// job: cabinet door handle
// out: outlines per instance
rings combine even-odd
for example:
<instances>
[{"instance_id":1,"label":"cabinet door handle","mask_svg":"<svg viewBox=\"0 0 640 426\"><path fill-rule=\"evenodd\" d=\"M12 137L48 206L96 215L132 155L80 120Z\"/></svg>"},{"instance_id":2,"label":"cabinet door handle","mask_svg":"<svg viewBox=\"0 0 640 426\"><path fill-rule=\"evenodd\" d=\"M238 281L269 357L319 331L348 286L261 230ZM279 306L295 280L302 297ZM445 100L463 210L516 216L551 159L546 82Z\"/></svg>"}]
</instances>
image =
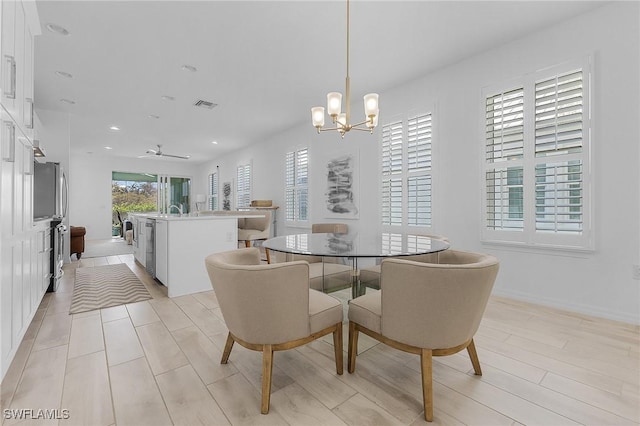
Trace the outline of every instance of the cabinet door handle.
<instances>
[{"instance_id":1,"label":"cabinet door handle","mask_svg":"<svg viewBox=\"0 0 640 426\"><path fill-rule=\"evenodd\" d=\"M34 104L33 99L29 98L25 98L25 102L27 103L27 107L25 113L25 127L29 129L33 129L33 114Z\"/></svg>"},{"instance_id":2,"label":"cabinet door handle","mask_svg":"<svg viewBox=\"0 0 640 426\"><path fill-rule=\"evenodd\" d=\"M11 99L15 99L16 91L16 62L14 57L9 55L5 55L3 62L5 66L6 70L5 74L6 80L4 83L3 92L5 97Z\"/></svg>"},{"instance_id":3,"label":"cabinet door handle","mask_svg":"<svg viewBox=\"0 0 640 426\"><path fill-rule=\"evenodd\" d=\"M15 154L15 127L12 121L3 121L2 130L4 134L2 140L3 145L2 148L2 161L10 162L14 162Z\"/></svg>"},{"instance_id":4,"label":"cabinet door handle","mask_svg":"<svg viewBox=\"0 0 640 426\"><path fill-rule=\"evenodd\" d=\"M24 162L24 172L23 170L24 175L33 175L33 167L34 169L33 163L34 159L33 158L33 149L31 145L25 143L24 147L26 156L26 160Z\"/></svg>"}]
</instances>

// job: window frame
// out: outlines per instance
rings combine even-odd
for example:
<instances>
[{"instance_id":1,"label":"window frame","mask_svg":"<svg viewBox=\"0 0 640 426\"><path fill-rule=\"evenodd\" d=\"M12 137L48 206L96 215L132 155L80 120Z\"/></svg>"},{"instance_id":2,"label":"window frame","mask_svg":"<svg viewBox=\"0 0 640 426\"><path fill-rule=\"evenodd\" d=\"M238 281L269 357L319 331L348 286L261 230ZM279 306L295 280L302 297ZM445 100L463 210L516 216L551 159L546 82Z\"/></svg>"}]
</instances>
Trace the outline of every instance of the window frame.
<instances>
[{"instance_id":1,"label":"window frame","mask_svg":"<svg viewBox=\"0 0 640 426\"><path fill-rule=\"evenodd\" d=\"M481 177L480 181L481 195L481 242L489 244L502 244L527 247L535 247L574 251L593 251L595 247L593 223L593 209L595 204L593 196L592 137L594 130L591 101L593 94L593 67L592 54L587 56L552 66L507 81L483 87L481 95L480 146ZM536 154L536 137L535 133L536 119L536 84L554 77L562 76L576 70L582 70L582 148L580 153L572 152L545 156ZM544 164L549 165L581 160L582 168L582 232L573 234L567 232L536 230L536 193L537 189L536 174L537 166ZM518 87L524 88L524 144L522 157L493 163L487 162L486 149L487 145L486 130L486 99L493 94L513 90ZM523 171L522 188L523 196L523 229L492 229L488 227L487 172L493 170L520 167Z\"/></svg>"}]
</instances>

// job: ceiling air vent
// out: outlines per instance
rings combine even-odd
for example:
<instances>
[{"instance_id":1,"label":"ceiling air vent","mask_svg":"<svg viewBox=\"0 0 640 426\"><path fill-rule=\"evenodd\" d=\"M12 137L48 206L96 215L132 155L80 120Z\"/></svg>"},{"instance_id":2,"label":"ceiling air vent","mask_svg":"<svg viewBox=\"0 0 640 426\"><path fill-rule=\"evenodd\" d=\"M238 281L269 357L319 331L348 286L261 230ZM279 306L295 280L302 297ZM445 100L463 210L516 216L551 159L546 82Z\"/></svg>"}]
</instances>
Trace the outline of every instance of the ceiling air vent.
<instances>
[{"instance_id":1,"label":"ceiling air vent","mask_svg":"<svg viewBox=\"0 0 640 426\"><path fill-rule=\"evenodd\" d=\"M194 104L194 106L207 109L212 109L218 105L214 103L209 101L201 100L197 100Z\"/></svg>"}]
</instances>

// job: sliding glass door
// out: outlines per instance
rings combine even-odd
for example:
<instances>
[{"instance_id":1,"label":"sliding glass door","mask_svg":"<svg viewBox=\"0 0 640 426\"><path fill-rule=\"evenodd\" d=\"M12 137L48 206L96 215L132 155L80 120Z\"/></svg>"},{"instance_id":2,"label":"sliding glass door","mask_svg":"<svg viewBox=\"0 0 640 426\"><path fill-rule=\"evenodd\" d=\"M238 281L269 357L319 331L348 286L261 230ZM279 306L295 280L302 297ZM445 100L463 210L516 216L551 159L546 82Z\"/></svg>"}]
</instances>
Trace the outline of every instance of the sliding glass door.
<instances>
[{"instance_id":1,"label":"sliding glass door","mask_svg":"<svg viewBox=\"0 0 640 426\"><path fill-rule=\"evenodd\" d=\"M191 179L189 178L164 175L158 175L158 211L163 214L179 213L178 208L182 209L182 213L185 214L190 212Z\"/></svg>"}]
</instances>

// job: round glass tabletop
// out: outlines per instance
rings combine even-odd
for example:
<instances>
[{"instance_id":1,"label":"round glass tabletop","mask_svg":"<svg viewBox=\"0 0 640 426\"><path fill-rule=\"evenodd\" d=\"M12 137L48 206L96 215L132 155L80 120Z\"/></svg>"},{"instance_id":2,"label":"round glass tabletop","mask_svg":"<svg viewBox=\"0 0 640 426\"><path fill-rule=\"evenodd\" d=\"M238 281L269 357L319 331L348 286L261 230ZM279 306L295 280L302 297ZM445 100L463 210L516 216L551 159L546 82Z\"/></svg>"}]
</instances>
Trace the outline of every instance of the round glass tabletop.
<instances>
[{"instance_id":1,"label":"round glass tabletop","mask_svg":"<svg viewBox=\"0 0 640 426\"><path fill-rule=\"evenodd\" d=\"M449 248L448 242L432 237L407 233L348 233L344 234L324 233L309 233L307 234L297 234L275 237L267 240L263 243L263 247L277 252L321 256L344 257L382 257L415 255L438 252Z\"/></svg>"}]
</instances>

